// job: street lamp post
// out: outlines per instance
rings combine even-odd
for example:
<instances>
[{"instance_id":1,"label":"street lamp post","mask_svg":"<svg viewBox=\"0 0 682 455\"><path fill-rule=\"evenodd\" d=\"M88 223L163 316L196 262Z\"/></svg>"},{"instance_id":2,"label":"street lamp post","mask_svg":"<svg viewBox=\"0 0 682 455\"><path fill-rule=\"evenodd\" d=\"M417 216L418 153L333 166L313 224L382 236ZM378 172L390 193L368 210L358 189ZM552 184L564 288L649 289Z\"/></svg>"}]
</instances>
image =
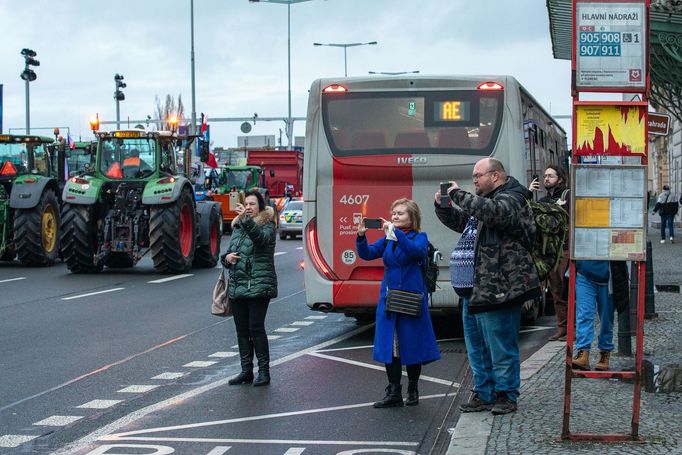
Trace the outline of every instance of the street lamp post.
<instances>
[{"instance_id":1,"label":"street lamp post","mask_svg":"<svg viewBox=\"0 0 682 455\"><path fill-rule=\"evenodd\" d=\"M368 74L385 75L396 75L415 74L419 74L420 72L419 70L416 70L412 71L408 71L388 72L381 72L369 71Z\"/></svg>"},{"instance_id":2,"label":"street lamp post","mask_svg":"<svg viewBox=\"0 0 682 455\"><path fill-rule=\"evenodd\" d=\"M288 60L288 114L286 122L286 133L288 141L288 149L291 150L293 141L293 124L291 110L292 112L291 101L291 38L290 40L291 33L290 8L291 4L304 2L309 0L249 0L249 2L254 3L265 2L270 3L287 4L287 38Z\"/></svg>"},{"instance_id":3,"label":"street lamp post","mask_svg":"<svg viewBox=\"0 0 682 455\"><path fill-rule=\"evenodd\" d=\"M347 47L353 47L365 45L378 45L377 41L371 41L373 42L355 43L313 43L314 46L319 46L342 47L344 50L344 76L347 77Z\"/></svg>"},{"instance_id":4,"label":"street lamp post","mask_svg":"<svg viewBox=\"0 0 682 455\"><path fill-rule=\"evenodd\" d=\"M120 130L120 101L125 100L125 96L122 89L127 87L127 84L123 82L124 76L119 74L115 74L114 78L115 82L115 87L114 98L116 101L116 120L117 130Z\"/></svg>"},{"instance_id":5,"label":"street lamp post","mask_svg":"<svg viewBox=\"0 0 682 455\"><path fill-rule=\"evenodd\" d=\"M192 109L191 116L190 135L194 135L196 132L196 117L195 94L195 64L194 41L194 1L190 0L190 8L191 30L191 99ZM198 155L198 149L197 147L196 151L195 155ZM198 146L198 141L196 141L197 145Z\"/></svg>"},{"instance_id":6,"label":"street lamp post","mask_svg":"<svg viewBox=\"0 0 682 455\"><path fill-rule=\"evenodd\" d=\"M26 135L30 134L30 101L29 83L36 80L37 76L36 73L29 66L39 66L40 62L34 58L37 54L31 49L25 48L21 50L21 54L25 59L25 66L24 70L20 75L21 79L25 81L26 122Z\"/></svg>"}]
</instances>

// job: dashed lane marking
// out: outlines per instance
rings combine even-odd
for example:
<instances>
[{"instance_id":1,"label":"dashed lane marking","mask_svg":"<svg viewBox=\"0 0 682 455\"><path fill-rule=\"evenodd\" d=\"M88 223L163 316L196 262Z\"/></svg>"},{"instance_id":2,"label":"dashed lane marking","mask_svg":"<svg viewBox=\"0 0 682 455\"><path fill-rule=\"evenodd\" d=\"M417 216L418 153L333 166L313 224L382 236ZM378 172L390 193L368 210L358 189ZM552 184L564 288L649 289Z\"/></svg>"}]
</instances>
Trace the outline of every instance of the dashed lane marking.
<instances>
[{"instance_id":1,"label":"dashed lane marking","mask_svg":"<svg viewBox=\"0 0 682 455\"><path fill-rule=\"evenodd\" d=\"M295 249L300 250L304 249L302 248L304 247L298 247Z\"/></svg>"},{"instance_id":2,"label":"dashed lane marking","mask_svg":"<svg viewBox=\"0 0 682 455\"><path fill-rule=\"evenodd\" d=\"M287 254L287 252L278 252L274 253L274 256L277 256Z\"/></svg>"},{"instance_id":3,"label":"dashed lane marking","mask_svg":"<svg viewBox=\"0 0 682 455\"><path fill-rule=\"evenodd\" d=\"M326 355L319 352L310 352L309 355L325 359L348 364L381 371L385 371L385 367L344 358ZM433 377L424 375L420 375L419 379L447 386L451 386L459 388L460 384L455 382ZM401 374L407 376L406 371Z\"/></svg>"},{"instance_id":4,"label":"dashed lane marking","mask_svg":"<svg viewBox=\"0 0 682 455\"><path fill-rule=\"evenodd\" d=\"M274 330L274 332L285 333L291 333L297 331L301 329L294 327L282 327Z\"/></svg>"},{"instance_id":5,"label":"dashed lane marking","mask_svg":"<svg viewBox=\"0 0 682 455\"><path fill-rule=\"evenodd\" d=\"M38 426L65 426L70 424L84 417L82 416L69 416L55 415L50 417L49 417L37 422L33 423L33 425Z\"/></svg>"},{"instance_id":6,"label":"dashed lane marking","mask_svg":"<svg viewBox=\"0 0 682 455\"><path fill-rule=\"evenodd\" d=\"M305 448L299 448L291 447L293 448L289 448L284 454L285 455L301 455L305 450Z\"/></svg>"},{"instance_id":7,"label":"dashed lane marking","mask_svg":"<svg viewBox=\"0 0 682 455\"><path fill-rule=\"evenodd\" d=\"M225 358L234 357L238 355L238 353L236 352L224 352L220 351L222 352L216 352L208 356L208 357L219 358Z\"/></svg>"},{"instance_id":8,"label":"dashed lane marking","mask_svg":"<svg viewBox=\"0 0 682 455\"><path fill-rule=\"evenodd\" d=\"M8 279L0 280L0 283L12 282L15 281L24 280L27 278L25 277L16 277L18 278L14 278Z\"/></svg>"},{"instance_id":9,"label":"dashed lane marking","mask_svg":"<svg viewBox=\"0 0 682 455\"><path fill-rule=\"evenodd\" d=\"M216 446L206 455L222 455L224 454L231 449L231 446Z\"/></svg>"},{"instance_id":10,"label":"dashed lane marking","mask_svg":"<svg viewBox=\"0 0 682 455\"><path fill-rule=\"evenodd\" d=\"M131 385L122 389L117 391L117 392L122 393L145 393L152 390L153 390L160 386L157 384L155 385Z\"/></svg>"},{"instance_id":11,"label":"dashed lane marking","mask_svg":"<svg viewBox=\"0 0 682 455\"><path fill-rule=\"evenodd\" d=\"M104 409L109 408L117 404L122 402L124 400L92 400L92 401L85 403L81 405L77 406L77 408L88 409Z\"/></svg>"},{"instance_id":12,"label":"dashed lane marking","mask_svg":"<svg viewBox=\"0 0 682 455\"><path fill-rule=\"evenodd\" d=\"M315 322L311 321L296 321L290 324L293 326L309 326L313 324Z\"/></svg>"},{"instance_id":13,"label":"dashed lane marking","mask_svg":"<svg viewBox=\"0 0 682 455\"><path fill-rule=\"evenodd\" d=\"M183 367L194 368L196 368L207 367L215 364L219 362L216 361L193 361L183 365Z\"/></svg>"},{"instance_id":14,"label":"dashed lane marking","mask_svg":"<svg viewBox=\"0 0 682 455\"><path fill-rule=\"evenodd\" d=\"M177 275L160 279L148 281L148 283L155 284L167 282L185 278L190 277L195 275L193 274L179 274L181 275Z\"/></svg>"},{"instance_id":15,"label":"dashed lane marking","mask_svg":"<svg viewBox=\"0 0 682 455\"><path fill-rule=\"evenodd\" d=\"M164 380L170 380L177 379L185 375L185 373L177 372L165 372L163 373L158 375L151 378L151 379Z\"/></svg>"},{"instance_id":16,"label":"dashed lane marking","mask_svg":"<svg viewBox=\"0 0 682 455\"><path fill-rule=\"evenodd\" d=\"M273 341L278 339L281 338L281 335L267 335L267 337L269 341Z\"/></svg>"},{"instance_id":17,"label":"dashed lane marking","mask_svg":"<svg viewBox=\"0 0 682 455\"><path fill-rule=\"evenodd\" d=\"M324 319L328 317L327 315L310 315L312 316L308 316L304 319L316 320L319 320Z\"/></svg>"},{"instance_id":18,"label":"dashed lane marking","mask_svg":"<svg viewBox=\"0 0 682 455\"><path fill-rule=\"evenodd\" d=\"M62 298L61 300L65 300L66 301L96 295L113 292L123 290L126 288L120 287L118 288L114 288L100 291L83 294L67 297Z\"/></svg>"},{"instance_id":19,"label":"dashed lane marking","mask_svg":"<svg viewBox=\"0 0 682 455\"><path fill-rule=\"evenodd\" d=\"M17 447L22 444L32 440L38 437L38 435L21 435L9 434L0 436L0 447L8 448L12 448Z\"/></svg>"}]
</instances>

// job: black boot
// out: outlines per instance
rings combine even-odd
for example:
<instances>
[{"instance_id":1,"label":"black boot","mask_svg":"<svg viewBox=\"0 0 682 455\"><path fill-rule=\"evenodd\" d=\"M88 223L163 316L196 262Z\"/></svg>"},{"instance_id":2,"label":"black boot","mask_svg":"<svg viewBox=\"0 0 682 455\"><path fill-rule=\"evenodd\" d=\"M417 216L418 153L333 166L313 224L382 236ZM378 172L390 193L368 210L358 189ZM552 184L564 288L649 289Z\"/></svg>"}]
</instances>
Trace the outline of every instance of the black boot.
<instances>
[{"instance_id":1,"label":"black boot","mask_svg":"<svg viewBox=\"0 0 682 455\"><path fill-rule=\"evenodd\" d=\"M254 381L253 366L253 358L254 348L251 339L247 337L238 337L238 346L240 355L241 371L238 375L232 378L228 382L229 385L238 385L250 383Z\"/></svg>"},{"instance_id":2,"label":"black boot","mask_svg":"<svg viewBox=\"0 0 682 455\"><path fill-rule=\"evenodd\" d=\"M419 399L418 382L416 381L409 381L408 386L408 397L406 400L405 405L410 406L414 406L419 403Z\"/></svg>"},{"instance_id":3,"label":"black boot","mask_svg":"<svg viewBox=\"0 0 682 455\"><path fill-rule=\"evenodd\" d=\"M402 397L402 386L399 384L395 384L389 383L385 390L386 390L386 394L383 400L374 403L373 406L376 408L397 407L401 407L404 405Z\"/></svg>"},{"instance_id":4,"label":"black boot","mask_svg":"<svg viewBox=\"0 0 682 455\"><path fill-rule=\"evenodd\" d=\"M262 386L270 384L269 359L270 361L269 352L269 346L267 336L263 336L252 339L259 368L257 378L253 381L253 386Z\"/></svg>"}]
</instances>

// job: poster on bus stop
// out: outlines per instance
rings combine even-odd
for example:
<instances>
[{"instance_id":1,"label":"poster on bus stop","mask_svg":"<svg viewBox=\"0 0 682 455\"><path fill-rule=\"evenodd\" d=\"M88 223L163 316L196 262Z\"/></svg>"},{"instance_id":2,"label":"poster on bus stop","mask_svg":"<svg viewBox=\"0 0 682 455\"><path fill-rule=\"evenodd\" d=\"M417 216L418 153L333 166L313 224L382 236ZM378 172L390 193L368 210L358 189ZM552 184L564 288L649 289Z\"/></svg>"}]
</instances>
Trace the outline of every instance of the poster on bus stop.
<instances>
[{"instance_id":1,"label":"poster on bus stop","mask_svg":"<svg viewBox=\"0 0 682 455\"><path fill-rule=\"evenodd\" d=\"M644 155L647 150L647 130L646 126L647 104L641 102L625 104L611 103L611 104L586 102L575 104L575 155L581 156L588 155L616 155L625 156L632 155Z\"/></svg>"},{"instance_id":2,"label":"poster on bus stop","mask_svg":"<svg viewBox=\"0 0 682 455\"><path fill-rule=\"evenodd\" d=\"M623 91L646 91L647 83L647 17L645 3L641 1L603 2L581 1L575 3L575 48L574 55L576 71L575 82L576 90L603 90L619 89Z\"/></svg>"}]
</instances>

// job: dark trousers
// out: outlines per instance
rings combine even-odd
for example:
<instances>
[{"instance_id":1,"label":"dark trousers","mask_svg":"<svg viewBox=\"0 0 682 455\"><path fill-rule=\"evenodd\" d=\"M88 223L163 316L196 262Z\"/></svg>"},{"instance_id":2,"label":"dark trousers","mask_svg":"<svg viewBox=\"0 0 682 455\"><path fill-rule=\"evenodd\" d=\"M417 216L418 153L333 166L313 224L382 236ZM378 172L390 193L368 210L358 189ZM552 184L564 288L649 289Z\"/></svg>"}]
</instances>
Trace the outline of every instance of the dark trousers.
<instances>
[{"instance_id":1,"label":"dark trousers","mask_svg":"<svg viewBox=\"0 0 682 455\"><path fill-rule=\"evenodd\" d=\"M385 364L386 371L390 384L400 384L401 380L402 372L402 368L401 361L399 357L393 357L391 364ZM411 382L415 382L418 381L421 372L422 364L415 364L413 365L407 365L406 368L408 376L408 380Z\"/></svg>"},{"instance_id":2,"label":"dark trousers","mask_svg":"<svg viewBox=\"0 0 682 455\"><path fill-rule=\"evenodd\" d=\"M569 264L570 256L569 251L564 251L562 259L557 270L550 273L547 279L547 283L553 300L557 322L557 326L562 336L566 334L568 308L567 297L567 292L564 296L564 288L568 289L563 283L569 279L564 276Z\"/></svg>"},{"instance_id":3,"label":"dark trousers","mask_svg":"<svg viewBox=\"0 0 682 455\"><path fill-rule=\"evenodd\" d=\"M232 301L233 317L236 328L237 336L241 338L248 338L252 339L266 336L265 325L265 319L270 299L268 298L256 298L252 299L237 299Z\"/></svg>"},{"instance_id":4,"label":"dark trousers","mask_svg":"<svg viewBox=\"0 0 682 455\"><path fill-rule=\"evenodd\" d=\"M667 226L670 238L674 238L674 229L673 227L675 214L661 214L661 241L666 239L665 231Z\"/></svg>"}]
</instances>

